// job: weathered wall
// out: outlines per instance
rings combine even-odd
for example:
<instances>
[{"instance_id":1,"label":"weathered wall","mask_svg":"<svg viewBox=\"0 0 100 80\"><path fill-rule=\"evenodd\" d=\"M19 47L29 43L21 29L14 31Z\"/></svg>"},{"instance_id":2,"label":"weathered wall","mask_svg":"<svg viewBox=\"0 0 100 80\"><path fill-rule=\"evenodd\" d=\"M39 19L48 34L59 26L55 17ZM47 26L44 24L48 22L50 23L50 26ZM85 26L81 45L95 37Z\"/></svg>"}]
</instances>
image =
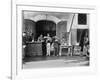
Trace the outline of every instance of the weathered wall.
<instances>
[{"instance_id":1,"label":"weathered wall","mask_svg":"<svg viewBox=\"0 0 100 80\"><path fill-rule=\"evenodd\" d=\"M89 14L87 14L87 24L85 25L79 25L78 22L78 14L75 14L72 27L71 33L70 37L71 35L71 40L70 40L72 45L73 45L77 44L77 36L78 38L77 33L77 29L89 29ZM72 16L73 16L73 15L72 14Z\"/></svg>"},{"instance_id":2,"label":"weathered wall","mask_svg":"<svg viewBox=\"0 0 100 80\"><path fill-rule=\"evenodd\" d=\"M57 37L61 39L64 32L65 33L67 30L67 21L62 21L58 23L56 27L56 33Z\"/></svg>"},{"instance_id":3,"label":"weathered wall","mask_svg":"<svg viewBox=\"0 0 100 80\"><path fill-rule=\"evenodd\" d=\"M35 22L31 20L27 19L24 19L23 30L23 32L27 32L35 34L33 35L35 36L36 35L36 31Z\"/></svg>"}]
</instances>

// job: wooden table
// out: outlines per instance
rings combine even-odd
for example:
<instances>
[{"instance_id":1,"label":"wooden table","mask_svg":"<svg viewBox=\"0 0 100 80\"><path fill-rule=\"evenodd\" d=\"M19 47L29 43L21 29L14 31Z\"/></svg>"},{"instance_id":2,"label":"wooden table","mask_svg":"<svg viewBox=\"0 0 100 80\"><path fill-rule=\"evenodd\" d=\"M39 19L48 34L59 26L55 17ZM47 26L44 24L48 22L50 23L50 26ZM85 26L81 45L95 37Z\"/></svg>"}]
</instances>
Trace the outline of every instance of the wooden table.
<instances>
[{"instance_id":1,"label":"wooden table","mask_svg":"<svg viewBox=\"0 0 100 80\"><path fill-rule=\"evenodd\" d=\"M71 45L65 46L61 45L60 48L59 56L60 55L61 57L62 53L62 49L65 48L69 49L68 50L68 55L71 55L72 57L72 46Z\"/></svg>"}]
</instances>

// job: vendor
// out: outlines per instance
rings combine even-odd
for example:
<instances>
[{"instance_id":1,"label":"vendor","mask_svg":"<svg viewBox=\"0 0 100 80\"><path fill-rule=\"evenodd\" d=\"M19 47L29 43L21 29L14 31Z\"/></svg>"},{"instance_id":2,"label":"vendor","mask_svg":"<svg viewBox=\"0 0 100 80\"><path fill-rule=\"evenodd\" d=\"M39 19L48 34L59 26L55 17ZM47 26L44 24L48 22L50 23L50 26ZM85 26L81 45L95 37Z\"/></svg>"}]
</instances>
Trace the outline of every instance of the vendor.
<instances>
[{"instance_id":1,"label":"vendor","mask_svg":"<svg viewBox=\"0 0 100 80\"><path fill-rule=\"evenodd\" d=\"M38 41L41 42L43 41L43 35L42 34L38 37Z\"/></svg>"}]
</instances>

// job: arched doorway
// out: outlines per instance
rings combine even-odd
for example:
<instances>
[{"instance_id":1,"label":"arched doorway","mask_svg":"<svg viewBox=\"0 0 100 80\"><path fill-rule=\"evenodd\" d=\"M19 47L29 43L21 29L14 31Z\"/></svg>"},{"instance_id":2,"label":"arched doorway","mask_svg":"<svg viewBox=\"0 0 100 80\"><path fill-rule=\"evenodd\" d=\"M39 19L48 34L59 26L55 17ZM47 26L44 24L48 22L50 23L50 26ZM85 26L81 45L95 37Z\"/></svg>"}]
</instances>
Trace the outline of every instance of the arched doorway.
<instances>
[{"instance_id":1,"label":"arched doorway","mask_svg":"<svg viewBox=\"0 0 100 80\"><path fill-rule=\"evenodd\" d=\"M28 39L29 36L30 38L29 42L30 41L32 41L34 35L34 39L36 36L36 31L35 22L33 20L27 19L25 19L22 21L24 22L23 25L22 29L23 27L22 32L25 32ZM33 36L32 37L32 35L33 35Z\"/></svg>"},{"instance_id":2,"label":"arched doorway","mask_svg":"<svg viewBox=\"0 0 100 80\"><path fill-rule=\"evenodd\" d=\"M56 34L56 23L52 21L48 20L39 20L41 21L37 21L36 24L36 30L37 36L36 34L37 38L42 34L44 36L45 36L49 33L51 37L55 36Z\"/></svg>"},{"instance_id":3,"label":"arched doorway","mask_svg":"<svg viewBox=\"0 0 100 80\"><path fill-rule=\"evenodd\" d=\"M68 37L66 36L67 28L67 21L61 21L57 23L56 33L58 38L61 39L64 37L64 38Z\"/></svg>"}]
</instances>

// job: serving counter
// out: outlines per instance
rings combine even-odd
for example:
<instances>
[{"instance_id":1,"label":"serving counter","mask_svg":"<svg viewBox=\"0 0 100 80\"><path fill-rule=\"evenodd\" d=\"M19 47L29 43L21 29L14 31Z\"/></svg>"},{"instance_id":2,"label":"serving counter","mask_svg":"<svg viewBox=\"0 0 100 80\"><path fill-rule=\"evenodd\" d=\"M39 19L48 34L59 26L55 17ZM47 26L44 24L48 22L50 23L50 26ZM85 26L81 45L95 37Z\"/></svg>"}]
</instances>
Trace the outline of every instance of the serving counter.
<instances>
[{"instance_id":1,"label":"serving counter","mask_svg":"<svg viewBox=\"0 0 100 80\"><path fill-rule=\"evenodd\" d=\"M41 56L42 54L42 43L40 42L29 42L27 43L26 52L26 56L31 56L29 57L36 56Z\"/></svg>"}]
</instances>

